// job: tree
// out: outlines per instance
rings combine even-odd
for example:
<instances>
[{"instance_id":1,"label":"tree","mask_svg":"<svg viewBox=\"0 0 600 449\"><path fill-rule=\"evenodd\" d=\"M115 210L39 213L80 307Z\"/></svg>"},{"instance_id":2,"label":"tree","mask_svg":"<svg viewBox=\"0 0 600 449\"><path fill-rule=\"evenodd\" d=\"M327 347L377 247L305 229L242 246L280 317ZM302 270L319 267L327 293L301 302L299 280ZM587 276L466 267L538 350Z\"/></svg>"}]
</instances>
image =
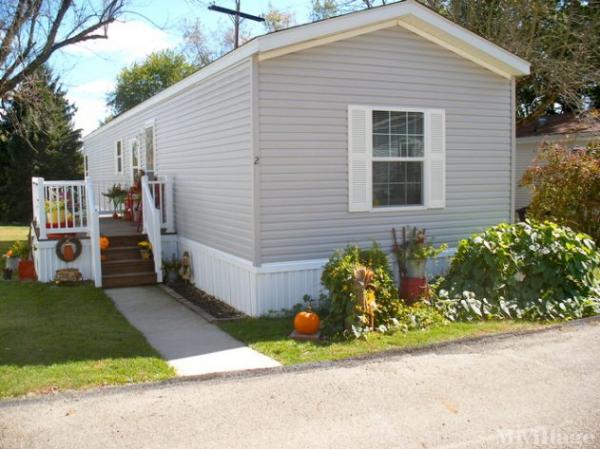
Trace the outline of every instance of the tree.
<instances>
[{"instance_id":1,"label":"tree","mask_svg":"<svg viewBox=\"0 0 600 449\"><path fill-rule=\"evenodd\" d=\"M311 10L309 14L310 19L312 22L322 20L335 16L339 14L339 8L336 0L311 0Z\"/></svg>"},{"instance_id":2,"label":"tree","mask_svg":"<svg viewBox=\"0 0 600 449\"><path fill-rule=\"evenodd\" d=\"M267 32L271 32L281 30L289 27L295 24L295 18L293 13L289 11L286 11L275 8L270 2L269 4L269 9L263 16L265 20L263 24Z\"/></svg>"},{"instance_id":3,"label":"tree","mask_svg":"<svg viewBox=\"0 0 600 449\"><path fill-rule=\"evenodd\" d=\"M80 178L82 174L81 130L74 128L73 118L76 108L68 102L57 78L47 69L43 67L31 74L29 82L38 94L37 105L32 105L17 94L12 101L6 103L7 111L5 120L0 122L0 222L28 222L31 218L31 176L40 176L51 180Z\"/></svg>"},{"instance_id":4,"label":"tree","mask_svg":"<svg viewBox=\"0 0 600 449\"><path fill-rule=\"evenodd\" d=\"M585 108L586 93L600 84L600 32L600 7L598 3L579 0L532 0L528 1L500 0L479 1L471 0L424 0L425 4L452 20L514 53L532 64L531 74L517 80L517 118L520 123L530 122L542 115L553 111L557 103L561 104L564 110L581 110Z\"/></svg>"},{"instance_id":5,"label":"tree","mask_svg":"<svg viewBox=\"0 0 600 449\"><path fill-rule=\"evenodd\" d=\"M529 187L532 192L532 200L527 212L528 217L541 220L550 218L560 224L568 226L579 232L586 232L600 244L600 141L591 142L587 149L577 149L573 150L561 144L547 144L541 147L532 165L524 174L521 185Z\"/></svg>"},{"instance_id":6,"label":"tree","mask_svg":"<svg viewBox=\"0 0 600 449\"><path fill-rule=\"evenodd\" d=\"M58 50L74 43L95 39L107 39L107 25L114 21L122 11L124 0L105 0L98 2L67 0L0 0L0 99L4 102L16 94L31 93L31 89L14 90L21 84L28 82L29 78Z\"/></svg>"},{"instance_id":7,"label":"tree","mask_svg":"<svg viewBox=\"0 0 600 449\"><path fill-rule=\"evenodd\" d=\"M192 64L200 68L205 66L214 60L217 56L203 30L204 28L200 20L198 19L190 23L185 24L183 28L183 37L184 43L182 48L182 52Z\"/></svg>"},{"instance_id":8,"label":"tree","mask_svg":"<svg viewBox=\"0 0 600 449\"><path fill-rule=\"evenodd\" d=\"M175 83L190 75L196 70L195 66L189 63L183 55L170 50L151 53L142 63L135 63L128 67L123 68L118 75L115 90L109 93L107 97L107 103L112 109L114 116L119 115Z\"/></svg>"}]
</instances>

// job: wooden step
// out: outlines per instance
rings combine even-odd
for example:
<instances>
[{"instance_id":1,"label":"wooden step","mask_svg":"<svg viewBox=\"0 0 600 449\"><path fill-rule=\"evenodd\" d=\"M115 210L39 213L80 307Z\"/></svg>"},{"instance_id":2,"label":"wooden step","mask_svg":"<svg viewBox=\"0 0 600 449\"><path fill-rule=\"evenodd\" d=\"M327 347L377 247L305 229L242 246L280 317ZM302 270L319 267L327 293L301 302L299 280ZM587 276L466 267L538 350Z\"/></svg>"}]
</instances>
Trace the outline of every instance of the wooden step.
<instances>
[{"instance_id":1,"label":"wooden step","mask_svg":"<svg viewBox=\"0 0 600 449\"><path fill-rule=\"evenodd\" d=\"M110 247L101 252L105 257L105 261L124 260L122 259L133 260L141 260L140 249L136 246L125 246L121 247Z\"/></svg>"},{"instance_id":2,"label":"wooden step","mask_svg":"<svg viewBox=\"0 0 600 449\"><path fill-rule=\"evenodd\" d=\"M126 287L146 285L157 284L156 273L152 272L141 272L139 273L111 274L102 276L102 287L105 288Z\"/></svg>"},{"instance_id":3,"label":"wooden step","mask_svg":"<svg viewBox=\"0 0 600 449\"><path fill-rule=\"evenodd\" d=\"M107 260L102 262L102 275L121 274L126 274L148 272L154 271L154 262L152 259L148 260L144 260L140 258L133 259L123 259Z\"/></svg>"},{"instance_id":4,"label":"wooden step","mask_svg":"<svg viewBox=\"0 0 600 449\"><path fill-rule=\"evenodd\" d=\"M125 247L129 246L136 247L138 243L144 240L148 240L145 234L132 234L130 235L108 236L108 238L110 243L110 247Z\"/></svg>"}]
</instances>

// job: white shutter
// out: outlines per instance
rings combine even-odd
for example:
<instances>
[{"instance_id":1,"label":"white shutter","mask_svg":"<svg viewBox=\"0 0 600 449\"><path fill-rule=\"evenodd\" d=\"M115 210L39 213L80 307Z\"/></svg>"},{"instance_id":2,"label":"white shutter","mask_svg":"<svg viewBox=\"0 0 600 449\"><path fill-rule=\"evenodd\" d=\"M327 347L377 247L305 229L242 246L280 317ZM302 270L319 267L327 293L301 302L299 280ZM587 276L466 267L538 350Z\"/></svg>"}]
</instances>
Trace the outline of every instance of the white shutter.
<instances>
[{"instance_id":1,"label":"white shutter","mask_svg":"<svg viewBox=\"0 0 600 449\"><path fill-rule=\"evenodd\" d=\"M428 178L428 202L427 206L430 208L445 208L445 111L441 110L433 110L428 113L429 117L428 136L429 140L428 165L429 169Z\"/></svg>"},{"instance_id":2,"label":"white shutter","mask_svg":"<svg viewBox=\"0 0 600 449\"><path fill-rule=\"evenodd\" d=\"M369 108L362 106L354 106L350 105L348 109L348 158L349 200L349 211L353 212L370 210L370 181L371 177L370 173L371 169L370 150L370 121L371 113Z\"/></svg>"}]
</instances>

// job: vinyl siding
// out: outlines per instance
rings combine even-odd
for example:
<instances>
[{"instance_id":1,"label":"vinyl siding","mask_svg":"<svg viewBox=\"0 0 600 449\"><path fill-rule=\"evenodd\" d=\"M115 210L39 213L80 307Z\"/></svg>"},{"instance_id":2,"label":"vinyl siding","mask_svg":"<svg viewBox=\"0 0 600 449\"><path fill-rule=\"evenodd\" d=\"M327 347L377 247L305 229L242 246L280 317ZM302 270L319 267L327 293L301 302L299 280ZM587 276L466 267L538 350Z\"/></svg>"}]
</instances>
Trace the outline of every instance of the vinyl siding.
<instances>
[{"instance_id":1,"label":"vinyl siding","mask_svg":"<svg viewBox=\"0 0 600 449\"><path fill-rule=\"evenodd\" d=\"M148 120L155 120L156 174L160 176L166 175L174 179L175 221L178 235L249 260L253 260L253 229L251 123L251 62L247 60L205 80L172 98L151 107L97 134L85 139L84 146L88 156L89 176L100 179L115 179L113 147L115 139L124 138L126 152L124 180L130 180L131 156L129 141L137 135Z\"/></svg>"},{"instance_id":2,"label":"vinyl siding","mask_svg":"<svg viewBox=\"0 0 600 449\"><path fill-rule=\"evenodd\" d=\"M260 233L260 257L261 263L325 258L334 250L351 242L367 245L374 239L389 248L391 244L391 228L406 225L424 226L436 243L448 242L452 247L461 239L490 225L510 219L511 117L511 82L402 28L396 27L259 62ZM347 133L347 104L387 105L403 107L442 108L446 110L446 209L405 212L348 212Z\"/></svg>"},{"instance_id":3,"label":"vinyl siding","mask_svg":"<svg viewBox=\"0 0 600 449\"><path fill-rule=\"evenodd\" d=\"M577 146L586 146L591 140L595 138L593 134L565 135L556 134L554 135L531 137L524 137L516 139L516 198L515 205L516 209L530 205L531 193L528 188L518 186L526 169L531 165L537 153L538 149L543 142L554 142L563 144L570 148Z\"/></svg>"}]
</instances>

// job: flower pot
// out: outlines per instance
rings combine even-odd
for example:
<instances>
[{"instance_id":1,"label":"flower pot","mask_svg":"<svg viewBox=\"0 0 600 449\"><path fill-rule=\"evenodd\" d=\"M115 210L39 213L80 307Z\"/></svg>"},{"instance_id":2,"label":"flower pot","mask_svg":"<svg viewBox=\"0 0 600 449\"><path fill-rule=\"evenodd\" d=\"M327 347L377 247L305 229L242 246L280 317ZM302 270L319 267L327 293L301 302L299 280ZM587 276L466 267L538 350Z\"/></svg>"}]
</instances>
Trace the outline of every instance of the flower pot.
<instances>
[{"instance_id":1,"label":"flower pot","mask_svg":"<svg viewBox=\"0 0 600 449\"><path fill-rule=\"evenodd\" d=\"M6 259L5 268L10 270L12 271L16 270L18 266L19 258L17 257L6 257Z\"/></svg>"},{"instance_id":2,"label":"flower pot","mask_svg":"<svg viewBox=\"0 0 600 449\"><path fill-rule=\"evenodd\" d=\"M403 276L401 279L400 288L400 294L401 298L405 300L408 305L412 305L414 303L418 300L426 296L428 287L426 278L422 277L423 278Z\"/></svg>"},{"instance_id":3,"label":"flower pot","mask_svg":"<svg viewBox=\"0 0 600 449\"><path fill-rule=\"evenodd\" d=\"M406 277L413 278L424 278L425 276L426 267L427 259L406 259Z\"/></svg>"},{"instance_id":4,"label":"flower pot","mask_svg":"<svg viewBox=\"0 0 600 449\"><path fill-rule=\"evenodd\" d=\"M119 216L117 212L115 212L117 211L113 212L112 217L114 219L119 219Z\"/></svg>"},{"instance_id":5,"label":"flower pot","mask_svg":"<svg viewBox=\"0 0 600 449\"><path fill-rule=\"evenodd\" d=\"M151 251L147 249L140 249L140 255L143 261L144 260L149 260L151 257Z\"/></svg>"},{"instance_id":6,"label":"flower pot","mask_svg":"<svg viewBox=\"0 0 600 449\"><path fill-rule=\"evenodd\" d=\"M36 276L34 264L33 260L20 260L18 266L19 276L19 280L23 281L24 280L36 280Z\"/></svg>"},{"instance_id":7,"label":"flower pot","mask_svg":"<svg viewBox=\"0 0 600 449\"><path fill-rule=\"evenodd\" d=\"M177 271L176 271L170 270L172 271L167 271L166 278L167 283L174 283L178 281L179 277L179 275Z\"/></svg>"}]
</instances>

